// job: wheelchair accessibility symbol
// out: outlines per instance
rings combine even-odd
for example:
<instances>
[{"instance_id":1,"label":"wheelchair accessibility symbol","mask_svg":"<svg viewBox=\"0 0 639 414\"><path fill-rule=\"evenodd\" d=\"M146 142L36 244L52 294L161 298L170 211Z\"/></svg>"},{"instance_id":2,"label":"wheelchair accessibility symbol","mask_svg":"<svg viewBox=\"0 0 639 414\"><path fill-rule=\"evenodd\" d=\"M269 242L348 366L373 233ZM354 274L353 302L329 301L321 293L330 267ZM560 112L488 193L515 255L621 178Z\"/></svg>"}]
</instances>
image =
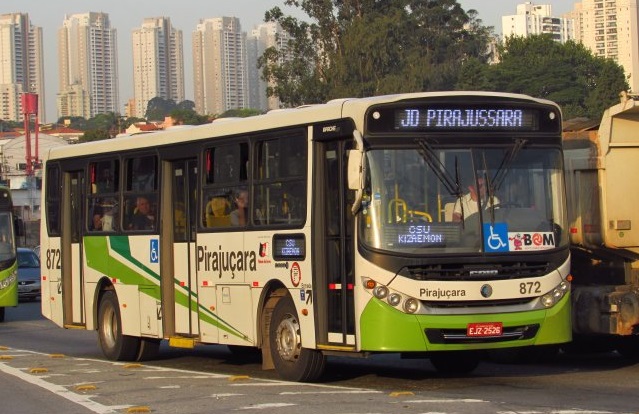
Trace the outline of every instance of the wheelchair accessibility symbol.
<instances>
[{"instance_id":1,"label":"wheelchair accessibility symbol","mask_svg":"<svg viewBox=\"0 0 639 414\"><path fill-rule=\"evenodd\" d=\"M483 223L484 237L484 250L487 252L504 252L509 251L508 234L507 223Z\"/></svg>"},{"instance_id":2,"label":"wheelchair accessibility symbol","mask_svg":"<svg viewBox=\"0 0 639 414\"><path fill-rule=\"evenodd\" d=\"M151 239L150 242L150 262L153 263L159 263L159 240L157 239Z\"/></svg>"}]
</instances>

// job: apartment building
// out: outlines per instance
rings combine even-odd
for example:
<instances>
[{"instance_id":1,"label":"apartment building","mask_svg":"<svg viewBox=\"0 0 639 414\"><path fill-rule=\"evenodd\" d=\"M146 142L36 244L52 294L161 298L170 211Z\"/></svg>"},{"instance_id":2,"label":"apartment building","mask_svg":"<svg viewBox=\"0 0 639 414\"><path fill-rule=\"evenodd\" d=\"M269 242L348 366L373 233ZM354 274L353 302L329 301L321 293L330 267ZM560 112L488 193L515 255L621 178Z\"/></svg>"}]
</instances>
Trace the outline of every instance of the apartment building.
<instances>
[{"instance_id":1,"label":"apartment building","mask_svg":"<svg viewBox=\"0 0 639 414\"><path fill-rule=\"evenodd\" d=\"M113 112L119 112L117 44L117 38L116 29L112 27L107 13L91 12L66 16L61 27L58 32L59 91L57 96L58 110L58 117L75 116L90 118L98 114Z\"/></svg>"},{"instance_id":2,"label":"apartment building","mask_svg":"<svg viewBox=\"0 0 639 414\"><path fill-rule=\"evenodd\" d=\"M195 110L201 114L217 115L231 109L248 108L248 88L246 42L246 33L242 32L239 19L234 17L220 17L201 20L192 36L193 60L193 77Z\"/></svg>"},{"instance_id":3,"label":"apartment building","mask_svg":"<svg viewBox=\"0 0 639 414\"><path fill-rule=\"evenodd\" d=\"M259 109L266 111L280 108L280 100L276 97L267 97L267 91L268 83L262 79L262 71L258 66L258 60L268 48L273 47L279 50L286 50L291 36L281 28L279 24L275 22L271 22L261 24L255 27L247 37L248 74L249 92L249 107Z\"/></svg>"},{"instance_id":4,"label":"apartment building","mask_svg":"<svg viewBox=\"0 0 639 414\"><path fill-rule=\"evenodd\" d=\"M170 17L159 17L155 18L145 18L140 28L134 29L132 35L134 100L131 115L138 117L145 117L148 102L155 97L160 97L167 100L172 100L178 103L185 99L184 76L183 37L182 30L176 30L171 24Z\"/></svg>"},{"instance_id":5,"label":"apartment building","mask_svg":"<svg viewBox=\"0 0 639 414\"><path fill-rule=\"evenodd\" d=\"M27 13L10 13L8 14L0 14L0 119L18 121L22 121L21 98L22 93L38 93L39 119L45 119L45 103L44 61L43 52L42 28L31 24Z\"/></svg>"},{"instance_id":6,"label":"apartment building","mask_svg":"<svg viewBox=\"0 0 639 414\"><path fill-rule=\"evenodd\" d=\"M536 5L530 2L517 5L516 15L502 16L502 31L504 38L512 36L527 36L544 34L548 34L552 36L554 40L563 43L569 40L575 40L574 24L574 20L563 17L557 17L552 15L552 5Z\"/></svg>"},{"instance_id":7,"label":"apartment building","mask_svg":"<svg viewBox=\"0 0 639 414\"><path fill-rule=\"evenodd\" d=\"M592 51L595 55L612 59L624 68L631 90L635 92L639 91L639 0L585 0L575 5L575 9L580 11L581 21L579 37L582 43Z\"/></svg>"}]
</instances>

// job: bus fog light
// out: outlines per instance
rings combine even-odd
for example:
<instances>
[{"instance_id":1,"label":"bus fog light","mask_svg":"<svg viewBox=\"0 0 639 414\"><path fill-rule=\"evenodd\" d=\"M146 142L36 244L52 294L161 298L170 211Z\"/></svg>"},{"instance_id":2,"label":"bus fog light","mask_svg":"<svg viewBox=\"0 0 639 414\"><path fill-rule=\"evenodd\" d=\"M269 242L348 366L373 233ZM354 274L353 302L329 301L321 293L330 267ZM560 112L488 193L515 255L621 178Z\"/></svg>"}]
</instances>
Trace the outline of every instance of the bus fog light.
<instances>
[{"instance_id":1,"label":"bus fog light","mask_svg":"<svg viewBox=\"0 0 639 414\"><path fill-rule=\"evenodd\" d=\"M379 285L374 288L373 293L375 297L379 299L383 299L387 297L389 292L388 288L385 286Z\"/></svg>"},{"instance_id":2,"label":"bus fog light","mask_svg":"<svg viewBox=\"0 0 639 414\"><path fill-rule=\"evenodd\" d=\"M404 303L403 307L405 312L411 314L415 313L419 308L419 302L417 299L413 298L408 298Z\"/></svg>"},{"instance_id":3,"label":"bus fog light","mask_svg":"<svg viewBox=\"0 0 639 414\"><path fill-rule=\"evenodd\" d=\"M401 301L401 295L400 295L396 293L393 293L389 295L388 299L388 303L392 305L393 306L398 306Z\"/></svg>"}]
</instances>

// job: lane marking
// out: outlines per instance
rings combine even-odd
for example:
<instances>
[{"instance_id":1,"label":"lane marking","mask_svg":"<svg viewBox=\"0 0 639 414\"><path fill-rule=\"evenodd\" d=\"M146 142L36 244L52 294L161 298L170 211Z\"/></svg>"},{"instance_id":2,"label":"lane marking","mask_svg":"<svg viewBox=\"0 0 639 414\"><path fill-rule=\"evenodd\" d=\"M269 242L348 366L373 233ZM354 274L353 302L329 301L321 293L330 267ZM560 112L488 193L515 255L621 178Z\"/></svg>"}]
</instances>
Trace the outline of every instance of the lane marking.
<instances>
[{"instance_id":1,"label":"lane marking","mask_svg":"<svg viewBox=\"0 0 639 414\"><path fill-rule=\"evenodd\" d=\"M298 404L286 403L267 403L263 404L258 404L251 406L241 407L236 410L259 410L277 408L281 408L286 407L295 406Z\"/></svg>"},{"instance_id":2,"label":"lane marking","mask_svg":"<svg viewBox=\"0 0 639 414\"><path fill-rule=\"evenodd\" d=\"M123 409L131 407L131 405L113 406L106 406L91 400L91 395L82 395L74 393L62 386L56 385L45 381L40 377L36 377L26 373L19 369L13 368L3 363L0 363L0 370L7 374L11 375L29 383L51 392L59 396L84 407L97 414L107 414L116 413Z\"/></svg>"},{"instance_id":3,"label":"lane marking","mask_svg":"<svg viewBox=\"0 0 639 414\"><path fill-rule=\"evenodd\" d=\"M422 399L418 400L407 400L402 402L409 403L488 403L489 401L482 400L478 399Z\"/></svg>"},{"instance_id":4,"label":"lane marking","mask_svg":"<svg viewBox=\"0 0 639 414\"><path fill-rule=\"evenodd\" d=\"M298 391L300 392L292 391L287 391L279 393L279 395L310 395L333 394L381 394L383 391L371 390L367 390L363 389L361 390L347 390L339 391L341 390L329 391Z\"/></svg>"}]
</instances>

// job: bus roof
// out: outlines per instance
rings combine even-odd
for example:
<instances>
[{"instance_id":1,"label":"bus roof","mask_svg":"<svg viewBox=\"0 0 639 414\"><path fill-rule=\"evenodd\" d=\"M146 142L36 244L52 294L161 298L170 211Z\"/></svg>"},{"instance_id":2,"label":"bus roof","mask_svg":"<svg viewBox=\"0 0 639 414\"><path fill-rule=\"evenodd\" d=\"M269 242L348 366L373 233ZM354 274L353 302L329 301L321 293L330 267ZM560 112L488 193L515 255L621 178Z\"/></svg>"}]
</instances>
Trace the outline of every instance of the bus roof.
<instances>
[{"instance_id":1,"label":"bus roof","mask_svg":"<svg viewBox=\"0 0 639 414\"><path fill-rule=\"evenodd\" d=\"M108 140L108 144L105 140L55 147L41 155L44 160L81 156L89 154L118 152L126 150L150 148L174 144L179 141L193 141L274 129L306 125L348 117L354 120L358 128L363 129L364 112L372 105L396 102L409 99L465 96L501 97L499 98L532 100L539 103L555 104L549 101L518 94L475 91L447 91L443 92L427 92L386 95L363 98L344 98L332 100L324 104L308 105L296 108L270 111L266 114L243 118L232 118L187 128L170 128L166 130L145 134L123 136Z\"/></svg>"}]
</instances>

